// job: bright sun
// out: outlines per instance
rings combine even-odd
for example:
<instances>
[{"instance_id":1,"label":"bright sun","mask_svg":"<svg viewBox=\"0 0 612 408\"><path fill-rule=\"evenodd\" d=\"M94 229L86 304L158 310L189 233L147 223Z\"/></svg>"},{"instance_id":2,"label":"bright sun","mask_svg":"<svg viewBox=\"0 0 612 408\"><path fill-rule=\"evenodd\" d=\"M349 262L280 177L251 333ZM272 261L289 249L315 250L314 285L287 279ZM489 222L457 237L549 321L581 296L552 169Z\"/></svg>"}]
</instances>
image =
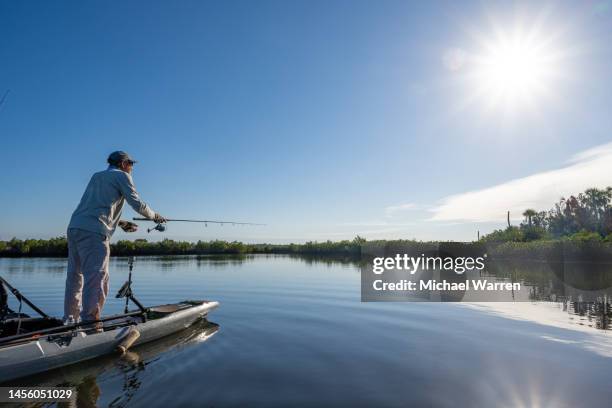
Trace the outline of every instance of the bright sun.
<instances>
[{"instance_id":1,"label":"bright sun","mask_svg":"<svg viewBox=\"0 0 612 408\"><path fill-rule=\"evenodd\" d=\"M468 71L470 93L469 100L477 99L483 102L488 110L516 111L530 109L539 109L553 101L563 63L561 59L556 35L544 35L540 27L534 27L528 30L517 27L505 31L496 26L495 35L480 36L476 39L480 45L480 51L465 55Z\"/></svg>"},{"instance_id":2,"label":"bright sun","mask_svg":"<svg viewBox=\"0 0 612 408\"><path fill-rule=\"evenodd\" d=\"M523 44L502 44L493 49L490 54L485 56L482 68L482 77L483 85L491 91L500 96L516 94L524 94L532 92L541 84L547 80L547 69L546 64L536 50Z\"/></svg>"},{"instance_id":3,"label":"bright sun","mask_svg":"<svg viewBox=\"0 0 612 408\"><path fill-rule=\"evenodd\" d=\"M477 68L481 91L495 100L502 101L507 103L526 102L530 99L538 97L540 93L544 92L554 77L554 72L550 62L550 56L546 54L542 48L521 38L516 38L491 45L485 54L481 57Z\"/></svg>"}]
</instances>

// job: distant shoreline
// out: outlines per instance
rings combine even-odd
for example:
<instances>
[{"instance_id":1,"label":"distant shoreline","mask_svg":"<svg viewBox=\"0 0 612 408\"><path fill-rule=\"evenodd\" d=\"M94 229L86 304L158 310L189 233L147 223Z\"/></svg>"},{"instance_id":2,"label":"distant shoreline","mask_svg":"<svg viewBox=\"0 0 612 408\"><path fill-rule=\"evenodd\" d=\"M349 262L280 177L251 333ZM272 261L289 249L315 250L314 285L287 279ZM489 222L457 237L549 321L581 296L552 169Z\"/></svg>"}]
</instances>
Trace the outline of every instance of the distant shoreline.
<instances>
[{"instance_id":1,"label":"distant shoreline","mask_svg":"<svg viewBox=\"0 0 612 408\"><path fill-rule=\"evenodd\" d=\"M167 240L151 242L141 239L132 241L124 240L111 244L111 256L136 256L209 255L283 254L320 257L365 259L376 256L384 256L396 253L405 253L419 255L423 253L437 253L457 257L462 256L487 255L490 260L539 261L555 262L564 261L612 262L612 242L594 241L573 241L564 239L524 242L458 242L440 241L426 242L410 240L385 240L367 241L359 236L352 240L337 241L309 242L302 244L247 244L236 241L230 242L218 240L194 242ZM39 240L35 239L0 241L0 258L68 257L67 243L64 236L47 240Z\"/></svg>"}]
</instances>

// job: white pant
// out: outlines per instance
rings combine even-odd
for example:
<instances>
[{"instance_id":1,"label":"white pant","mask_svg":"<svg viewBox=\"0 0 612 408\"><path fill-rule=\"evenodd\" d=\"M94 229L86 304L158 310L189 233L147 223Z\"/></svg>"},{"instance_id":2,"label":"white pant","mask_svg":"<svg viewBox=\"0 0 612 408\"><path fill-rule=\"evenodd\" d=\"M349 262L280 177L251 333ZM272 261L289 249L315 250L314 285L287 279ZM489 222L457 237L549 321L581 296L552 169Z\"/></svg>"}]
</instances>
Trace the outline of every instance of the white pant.
<instances>
[{"instance_id":1,"label":"white pant","mask_svg":"<svg viewBox=\"0 0 612 408\"><path fill-rule=\"evenodd\" d=\"M109 238L101 234L78 229L70 228L67 233L68 249L68 263L65 292L64 313L64 320L71 316L78 322L79 312L81 321L99 320L109 289L109 279L108 268L110 252Z\"/></svg>"}]
</instances>

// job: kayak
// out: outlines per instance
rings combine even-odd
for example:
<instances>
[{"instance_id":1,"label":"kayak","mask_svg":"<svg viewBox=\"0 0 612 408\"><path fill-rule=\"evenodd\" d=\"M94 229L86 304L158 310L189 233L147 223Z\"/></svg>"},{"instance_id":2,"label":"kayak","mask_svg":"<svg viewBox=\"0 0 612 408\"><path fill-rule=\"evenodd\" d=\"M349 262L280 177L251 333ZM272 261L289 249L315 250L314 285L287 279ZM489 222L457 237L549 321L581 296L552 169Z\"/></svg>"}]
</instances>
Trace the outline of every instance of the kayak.
<instances>
[{"instance_id":1,"label":"kayak","mask_svg":"<svg viewBox=\"0 0 612 408\"><path fill-rule=\"evenodd\" d=\"M48 317L32 318L19 317L5 320L2 324L4 328L0 342L0 383L114 353L122 354L131 347L147 343L167 336L185 329L200 320L219 305L217 301L189 300L181 302L150 307L143 311L137 311L108 317L101 319L102 330L80 325L63 326L60 320ZM18 325L17 335L11 335L11 327Z\"/></svg>"},{"instance_id":2,"label":"kayak","mask_svg":"<svg viewBox=\"0 0 612 408\"><path fill-rule=\"evenodd\" d=\"M117 390L117 401L116 406L124 406L118 401L131 393L124 395L123 390L138 388L141 383L140 379L142 375L146 375L146 371L151 364L164 363L160 358L163 354L171 351L188 350L193 346L205 343L219 332L220 326L204 318L185 329L156 340L132 347L124 354L119 356L114 353L89 360L2 383L2 386L33 387L73 387L78 388L79 398L89 390L94 392L99 388L90 386L97 382L92 379L97 379L104 375L104 379L114 378L125 384ZM107 397L109 401L113 401L114 397Z\"/></svg>"}]
</instances>

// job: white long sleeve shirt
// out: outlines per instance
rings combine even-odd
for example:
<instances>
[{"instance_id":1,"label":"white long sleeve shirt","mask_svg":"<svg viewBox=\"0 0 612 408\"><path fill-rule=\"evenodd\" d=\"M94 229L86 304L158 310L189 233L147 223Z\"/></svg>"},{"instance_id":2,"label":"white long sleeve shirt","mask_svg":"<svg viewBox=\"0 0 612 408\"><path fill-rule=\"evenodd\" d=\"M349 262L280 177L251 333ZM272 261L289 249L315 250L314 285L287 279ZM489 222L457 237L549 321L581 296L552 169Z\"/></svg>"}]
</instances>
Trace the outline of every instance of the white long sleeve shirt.
<instances>
[{"instance_id":1,"label":"white long sleeve shirt","mask_svg":"<svg viewBox=\"0 0 612 408\"><path fill-rule=\"evenodd\" d=\"M119 222L125 200L137 212L144 217L152 219L156 214L146 203L141 200L135 188L131 175L113 166L109 166L106 170L95 173L90 180L78 206L73 213L68 227L99 233L110 238L114 232Z\"/></svg>"}]
</instances>

